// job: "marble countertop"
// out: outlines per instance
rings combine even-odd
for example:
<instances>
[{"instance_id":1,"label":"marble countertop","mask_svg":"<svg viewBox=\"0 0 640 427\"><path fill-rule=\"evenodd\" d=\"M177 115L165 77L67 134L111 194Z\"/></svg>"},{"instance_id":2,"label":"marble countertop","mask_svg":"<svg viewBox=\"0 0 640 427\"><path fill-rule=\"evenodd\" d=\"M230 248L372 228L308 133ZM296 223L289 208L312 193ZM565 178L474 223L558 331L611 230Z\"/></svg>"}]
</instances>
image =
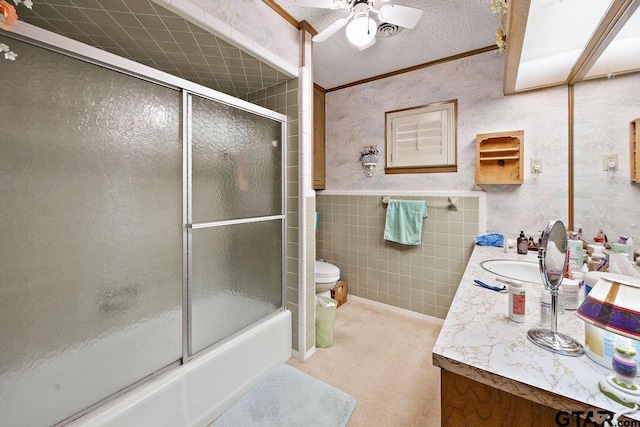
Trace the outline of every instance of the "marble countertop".
<instances>
[{"instance_id":1,"label":"marble countertop","mask_svg":"<svg viewBox=\"0 0 640 427\"><path fill-rule=\"evenodd\" d=\"M559 410L572 411L602 409L618 413L627 408L609 399L600 392L597 385L599 380L612 372L583 355L579 357L562 356L540 348L527 339L527 330L537 327L547 327L540 322L540 297L544 286L525 282L526 296L526 315L524 324L513 322L508 317L507 295L473 285L474 278L492 285L503 285L495 280L498 276L483 269L479 262L490 259L513 259L537 262L537 252L531 251L526 255L519 255L513 249L505 253L503 248L476 246L467 267L433 350L433 364L446 370L530 400ZM574 338L584 345L584 323L575 315L575 311L567 311L558 315L558 331ZM626 418L640 419L640 412L635 412Z\"/></svg>"}]
</instances>

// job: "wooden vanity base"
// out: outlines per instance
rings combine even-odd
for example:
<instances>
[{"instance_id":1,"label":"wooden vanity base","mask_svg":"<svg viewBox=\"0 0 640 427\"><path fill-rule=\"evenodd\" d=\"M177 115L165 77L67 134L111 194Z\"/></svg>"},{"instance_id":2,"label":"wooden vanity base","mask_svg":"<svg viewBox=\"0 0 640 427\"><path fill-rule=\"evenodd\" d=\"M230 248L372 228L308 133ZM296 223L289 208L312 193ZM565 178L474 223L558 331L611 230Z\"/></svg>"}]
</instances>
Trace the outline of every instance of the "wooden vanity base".
<instances>
[{"instance_id":1,"label":"wooden vanity base","mask_svg":"<svg viewBox=\"0 0 640 427\"><path fill-rule=\"evenodd\" d=\"M577 420L575 415L562 413L557 419L558 409L551 408L442 369L441 374L441 405L442 427L485 426L584 426L586 420L582 419Z\"/></svg>"}]
</instances>

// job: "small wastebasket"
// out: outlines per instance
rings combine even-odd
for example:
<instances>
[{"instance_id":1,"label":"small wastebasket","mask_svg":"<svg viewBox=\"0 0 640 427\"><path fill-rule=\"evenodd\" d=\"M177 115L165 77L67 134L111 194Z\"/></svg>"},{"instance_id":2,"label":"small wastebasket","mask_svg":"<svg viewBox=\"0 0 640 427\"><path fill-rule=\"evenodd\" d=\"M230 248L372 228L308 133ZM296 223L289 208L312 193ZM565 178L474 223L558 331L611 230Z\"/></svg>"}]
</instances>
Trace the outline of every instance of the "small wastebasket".
<instances>
[{"instance_id":1,"label":"small wastebasket","mask_svg":"<svg viewBox=\"0 0 640 427\"><path fill-rule=\"evenodd\" d=\"M316 296L315 300L316 312L316 321L315 325L316 339L316 346L322 348L332 347L333 342L333 334L335 318L337 307L337 300L328 297Z\"/></svg>"}]
</instances>

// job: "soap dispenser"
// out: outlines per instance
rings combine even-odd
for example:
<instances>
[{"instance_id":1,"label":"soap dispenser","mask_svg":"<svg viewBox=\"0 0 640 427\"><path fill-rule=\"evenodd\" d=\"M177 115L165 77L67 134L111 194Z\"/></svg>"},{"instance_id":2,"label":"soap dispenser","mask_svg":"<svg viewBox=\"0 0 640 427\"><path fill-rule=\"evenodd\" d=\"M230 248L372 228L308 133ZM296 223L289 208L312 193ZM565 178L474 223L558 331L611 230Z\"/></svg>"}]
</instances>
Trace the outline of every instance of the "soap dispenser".
<instances>
[{"instance_id":1,"label":"soap dispenser","mask_svg":"<svg viewBox=\"0 0 640 427\"><path fill-rule=\"evenodd\" d=\"M517 239L517 253L520 254L526 255L528 252L528 242L526 236L525 236L523 231L520 231L520 235Z\"/></svg>"}]
</instances>

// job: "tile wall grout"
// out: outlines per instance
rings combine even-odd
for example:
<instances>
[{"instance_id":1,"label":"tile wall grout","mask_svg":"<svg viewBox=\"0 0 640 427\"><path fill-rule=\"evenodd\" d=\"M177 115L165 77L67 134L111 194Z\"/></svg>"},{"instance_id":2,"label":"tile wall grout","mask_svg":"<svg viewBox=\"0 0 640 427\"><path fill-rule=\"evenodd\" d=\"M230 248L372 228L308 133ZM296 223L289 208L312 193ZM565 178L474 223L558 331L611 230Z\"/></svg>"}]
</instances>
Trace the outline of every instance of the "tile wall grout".
<instances>
[{"instance_id":1,"label":"tile wall grout","mask_svg":"<svg viewBox=\"0 0 640 427\"><path fill-rule=\"evenodd\" d=\"M383 207L379 195L325 195L319 193L316 201L319 214L319 229L317 233L317 257L339 266L342 279L348 283L348 292L359 297L439 318L445 317L472 251L480 228L480 202L478 197L459 197L458 212L436 207L446 205L448 197L430 196L403 196L404 200L426 200L429 216L424 220L421 246L411 246L385 241L383 237L386 211Z\"/></svg>"}]
</instances>

